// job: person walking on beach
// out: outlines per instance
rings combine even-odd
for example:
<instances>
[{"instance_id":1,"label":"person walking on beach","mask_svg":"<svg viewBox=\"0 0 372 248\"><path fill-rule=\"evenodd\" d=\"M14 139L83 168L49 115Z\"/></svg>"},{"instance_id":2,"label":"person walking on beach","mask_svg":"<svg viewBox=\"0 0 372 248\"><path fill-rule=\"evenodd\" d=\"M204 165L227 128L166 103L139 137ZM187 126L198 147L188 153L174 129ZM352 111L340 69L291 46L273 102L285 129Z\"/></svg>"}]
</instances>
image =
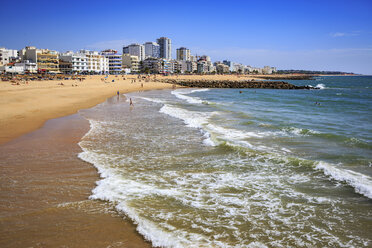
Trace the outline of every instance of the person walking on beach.
<instances>
[{"instance_id":1,"label":"person walking on beach","mask_svg":"<svg viewBox=\"0 0 372 248\"><path fill-rule=\"evenodd\" d=\"M120 94L118 90L117 92L117 96L121 95Z\"/></svg>"}]
</instances>

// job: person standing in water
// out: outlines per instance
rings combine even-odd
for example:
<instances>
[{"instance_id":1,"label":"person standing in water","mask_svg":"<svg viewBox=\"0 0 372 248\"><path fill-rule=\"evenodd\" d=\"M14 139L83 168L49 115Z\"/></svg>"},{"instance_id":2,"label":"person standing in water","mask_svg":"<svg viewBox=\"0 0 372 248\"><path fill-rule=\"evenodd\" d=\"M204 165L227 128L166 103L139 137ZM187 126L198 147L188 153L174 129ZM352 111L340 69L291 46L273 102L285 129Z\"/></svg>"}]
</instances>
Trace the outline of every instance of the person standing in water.
<instances>
[{"instance_id":1,"label":"person standing in water","mask_svg":"<svg viewBox=\"0 0 372 248\"><path fill-rule=\"evenodd\" d=\"M130 99L130 106L133 107L134 107L134 105L131 98Z\"/></svg>"}]
</instances>

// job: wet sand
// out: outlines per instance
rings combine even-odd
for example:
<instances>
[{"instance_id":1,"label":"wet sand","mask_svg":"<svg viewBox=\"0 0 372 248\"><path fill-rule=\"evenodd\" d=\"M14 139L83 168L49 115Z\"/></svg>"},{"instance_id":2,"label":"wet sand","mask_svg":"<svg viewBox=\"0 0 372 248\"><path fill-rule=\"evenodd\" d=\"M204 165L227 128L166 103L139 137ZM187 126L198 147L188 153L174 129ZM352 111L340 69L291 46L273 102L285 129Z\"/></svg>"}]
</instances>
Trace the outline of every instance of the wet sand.
<instances>
[{"instance_id":1,"label":"wet sand","mask_svg":"<svg viewBox=\"0 0 372 248\"><path fill-rule=\"evenodd\" d=\"M88 198L98 179L97 172L93 166L81 160L77 156L81 150L77 143L89 129L89 123L78 114L73 115L47 121L43 127L0 146L0 247L152 247L135 230L135 225L116 212L110 204L104 202L88 200Z\"/></svg>"}]
</instances>

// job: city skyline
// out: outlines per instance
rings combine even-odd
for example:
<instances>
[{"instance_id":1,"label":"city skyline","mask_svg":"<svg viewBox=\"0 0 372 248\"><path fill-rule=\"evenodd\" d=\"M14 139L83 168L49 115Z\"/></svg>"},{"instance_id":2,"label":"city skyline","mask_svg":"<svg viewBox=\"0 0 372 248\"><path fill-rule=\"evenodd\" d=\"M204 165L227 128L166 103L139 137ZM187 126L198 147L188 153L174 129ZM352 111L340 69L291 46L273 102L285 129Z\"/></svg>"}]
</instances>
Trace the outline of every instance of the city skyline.
<instances>
[{"instance_id":1,"label":"city skyline","mask_svg":"<svg viewBox=\"0 0 372 248\"><path fill-rule=\"evenodd\" d=\"M95 50L114 49L121 51L123 46L135 43L143 44L150 41L155 42L160 36L169 37L172 41L172 58L175 58L177 48L188 47L193 55L210 55L213 61L228 59L235 62L258 66L273 65L280 69L294 69L340 71L368 74L372 74L372 18L369 13L372 12L372 3L368 1L328 1L324 3L320 1L305 2L291 1L267 1L263 4L243 1L234 1L227 3L220 1L198 3L197 8L193 7L195 2L175 3L170 6L168 1L139 3L111 1L107 2L109 9L103 9L98 1L83 1L75 3L68 8L69 4L64 3L40 1L29 3L24 0L16 3L5 2L0 13L4 18L12 20L4 28L0 42L0 46L12 49L20 49L27 45L61 51L86 49ZM98 18L96 12L101 14ZM136 12L140 8L140 13Z\"/></svg>"}]
</instances>

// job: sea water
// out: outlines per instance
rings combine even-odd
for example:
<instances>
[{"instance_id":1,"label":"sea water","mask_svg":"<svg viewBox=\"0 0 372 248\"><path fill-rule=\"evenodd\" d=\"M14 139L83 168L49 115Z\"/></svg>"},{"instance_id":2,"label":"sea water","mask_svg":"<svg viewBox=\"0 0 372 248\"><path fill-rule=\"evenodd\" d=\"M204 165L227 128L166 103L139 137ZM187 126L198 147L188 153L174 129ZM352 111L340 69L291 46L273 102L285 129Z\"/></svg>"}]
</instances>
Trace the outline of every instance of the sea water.
<instances>
[{"instance_id":1,"label":"sea water","mask_svg":"<svg viewBox=\"0 0 372 248\"><path fill-rule=\"evenodd\" d=\"M314 80L289 82L299 85L309 84L322 88L317 90L225 89L182 89L140 92L115 97L91 109L82 111L82 115L90 121L91 128L80 143L83 152L79 154L80 158L91 163L96 167L102 178L94 189L90 198L112 202L118 211L123 212L137 224L137 230L155 246L170 247L369 247L372 243L372 77L318 77ZM134 107L129 106L129 97L134 101Z\"/></svg>"}]
</instances>

